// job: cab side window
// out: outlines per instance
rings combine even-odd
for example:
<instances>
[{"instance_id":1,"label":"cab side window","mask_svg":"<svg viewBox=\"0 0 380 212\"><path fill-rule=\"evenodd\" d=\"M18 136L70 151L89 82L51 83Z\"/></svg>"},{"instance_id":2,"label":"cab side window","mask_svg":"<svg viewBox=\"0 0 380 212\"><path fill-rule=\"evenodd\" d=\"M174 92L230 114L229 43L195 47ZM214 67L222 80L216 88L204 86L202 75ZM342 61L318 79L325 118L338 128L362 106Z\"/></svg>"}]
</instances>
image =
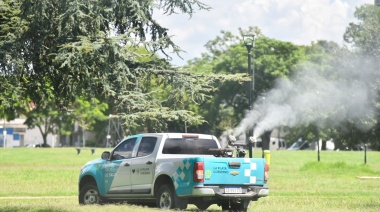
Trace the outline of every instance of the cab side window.
<instances>
[{"instance_id":1,"label":"cab side window","mask_svg":"<svg viewBox=\"0 0 380 212\"><path fill-rule=\"evenodd\" d=\"M114 151L114 153L112 158L115 159L122 159L131 158L133 153L133 149L134 149L137 138L133 138L124 141L119 145L117 147Z\"/></svg>"},{"instance_id":2,"label":"cab side window","mask_svg":"<svg viewBox=\"0 0 380 212\"><path fill-rule=\"evenodd\" d=\"M137 157L141 157L149 155L152 153L155 147L157 140L157 138L155 137L145 137L141 140L137 155Z\"/></svg>"}]
</instances>

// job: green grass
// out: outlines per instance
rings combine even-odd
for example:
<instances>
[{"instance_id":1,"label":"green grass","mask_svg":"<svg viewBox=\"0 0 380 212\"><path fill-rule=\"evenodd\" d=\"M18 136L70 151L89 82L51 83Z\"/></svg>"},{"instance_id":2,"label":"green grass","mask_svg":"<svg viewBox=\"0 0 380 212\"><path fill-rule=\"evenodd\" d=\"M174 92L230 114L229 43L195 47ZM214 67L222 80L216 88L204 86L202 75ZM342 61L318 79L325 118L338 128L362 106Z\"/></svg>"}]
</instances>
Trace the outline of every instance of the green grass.
<instances>
[{"instance_id":1,"label":"green grass","mask_svg":"<svg viewBox=\"0 0 380 212\"><path fill-rule=\"evenodd\" d=\"M270 195L251 203L250 211L378 211L380 207L380 179L361 180L356 177L361 176L380 176L380 152L367 152L367 164L364 164L364 152L343 152L321 151L321 162L317 162L317 152L311 151L271 151L270 180L269 178ZM41 149L37 148L0 148L0 211L131 211L160 211L153 208L126 204L97 206L79 206L77 196L78 192L77 184L80 167L88 161L98 158L104 149L98 149L93 156L90 151L83 151L78 156L74 148ZM221 208L213 204L208 210L217 212ZM189 205L187 211L198 211L194 205ZM254 157L261 157L261 151L254 151Z\"/></svg>"}]
</instances>

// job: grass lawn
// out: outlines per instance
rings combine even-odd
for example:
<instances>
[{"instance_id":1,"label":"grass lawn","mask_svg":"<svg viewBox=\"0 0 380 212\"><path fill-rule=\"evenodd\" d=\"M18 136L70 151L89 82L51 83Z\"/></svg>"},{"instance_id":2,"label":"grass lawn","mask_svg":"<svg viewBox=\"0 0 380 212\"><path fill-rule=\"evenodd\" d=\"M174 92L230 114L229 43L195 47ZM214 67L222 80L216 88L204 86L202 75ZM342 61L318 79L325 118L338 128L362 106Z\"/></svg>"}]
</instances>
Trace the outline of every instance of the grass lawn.
<instances>
[{"instance_id":1,"label":"grass lawn","mask_svg":"<svg viewBox=\"0 0 380 212\"><path fill-rule=\"evenodd\" d=\"M311 151L271 151L270 180L269 178L270 195L251 203L250 211L380 211L380 179L359 179L360 176L380 177L380 152L367 152L367 164L364 164L364 152L342 151L338 152L328 151L321 151L321 161L317 163L317 152ZM74 148L56 148L52 149L30 148L0 148L0 211L132 211L160 211L153 208L126 204L95 206L79 206L77 196L78 192L77 184L80 168L88 161L99 157L103 149L97 149L93 156L90 151L82 151L79 156ZM198 211L194 205L189 205L186 211ZM209 208L210 211L220 211L220 207L214 205ZM254 151L254 157L260 157L262 152Z\"/></svg>"}]
</instances>

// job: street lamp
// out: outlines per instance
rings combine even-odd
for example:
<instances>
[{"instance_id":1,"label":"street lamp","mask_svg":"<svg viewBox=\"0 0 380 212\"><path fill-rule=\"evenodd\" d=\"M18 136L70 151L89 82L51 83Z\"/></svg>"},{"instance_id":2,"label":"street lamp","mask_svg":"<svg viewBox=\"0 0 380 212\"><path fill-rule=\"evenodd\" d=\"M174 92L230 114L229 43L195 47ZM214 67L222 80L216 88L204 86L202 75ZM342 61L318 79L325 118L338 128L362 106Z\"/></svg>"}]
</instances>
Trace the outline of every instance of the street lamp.
<instances>
[{"instance_id":1,"label":"street lamp","mask_svg":"<svg viewBox=\"0 0 380 212\"><path fill-rule=\"evenodd\" d=\"M243 40L248 52L248 73L251 78L252 76L251 85L252 86L248 86L248 91L249 107L250 112L252 109L252 96L254 88L254 71L252 67L252 61L251 63L252 56L251 51L253 47L254 41L254 36L256 35L250 34L246 34L248 35L243 35ZM247 140L246 143L248 144L249 152L249 158L252 158L252 144L249 140L249 138L253 136L253 129L249 129L248 131L248 135L246 136Z\"/></svg>"}]
</instances>

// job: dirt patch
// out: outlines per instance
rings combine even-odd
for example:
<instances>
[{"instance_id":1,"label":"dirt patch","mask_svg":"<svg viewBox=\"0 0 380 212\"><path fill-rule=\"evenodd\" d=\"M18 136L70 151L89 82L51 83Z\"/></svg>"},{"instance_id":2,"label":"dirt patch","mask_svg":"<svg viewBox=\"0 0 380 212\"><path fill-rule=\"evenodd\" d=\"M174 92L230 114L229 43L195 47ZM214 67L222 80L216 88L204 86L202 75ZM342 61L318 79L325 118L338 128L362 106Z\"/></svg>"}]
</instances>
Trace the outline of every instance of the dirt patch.
<instances>
[{"instance_id":1,"label":"dirt patch","mask_svg":"<svg viewBox=\"0 0 380 212\"><path fill-rule=\"evenodd\" d=\"M380 179L380 177L374 176L359 176L356 178L364 180L371 179Z\"/></svg>"}]
</instances>

